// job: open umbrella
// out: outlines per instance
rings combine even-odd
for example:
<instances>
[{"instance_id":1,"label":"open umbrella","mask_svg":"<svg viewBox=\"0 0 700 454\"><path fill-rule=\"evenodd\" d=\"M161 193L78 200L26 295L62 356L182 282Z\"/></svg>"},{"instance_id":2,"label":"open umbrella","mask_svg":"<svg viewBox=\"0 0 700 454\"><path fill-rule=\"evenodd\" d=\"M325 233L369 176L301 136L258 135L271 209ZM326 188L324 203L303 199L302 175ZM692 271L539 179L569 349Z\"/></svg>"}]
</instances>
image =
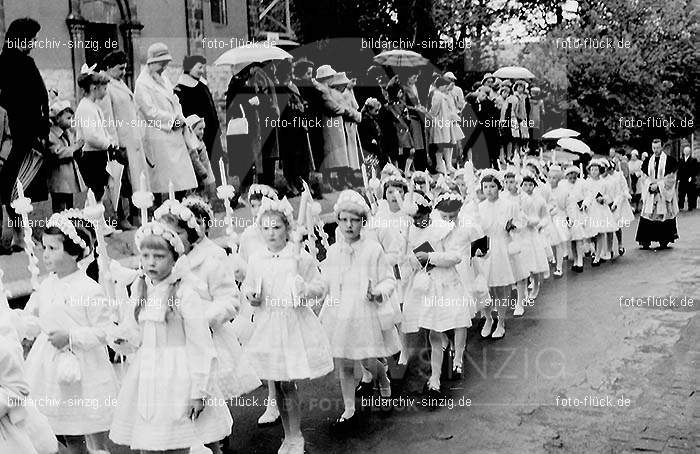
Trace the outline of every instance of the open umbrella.
<instances>
[{"instance_id":1,"label":"open umbrella","mask_svg":"<svg viewBox=\"0 0 700 454\"><path fill-rule=\"evenodd\" d=\"M568 137L566 138L562 138L557 141L558 145L567 150L580 154L592 154L590 147L580 140L578 139Z\"/></svg>"},{"instance_id":2,"label":"open umbrella","mask_svg":"<svg viewBox=\"0 0 700 454\"><path fill-rule=\"evenodd\" d=\"M258 63L273 60L293 59L292 55L282 49L267 42L262 42L252 43L237 47L224 52L213 64L217 66L226 65L245 65L258 62Z\"/></svg>"},{"instance_id":3,"label":"open umbrella","mask_svg":"<svg viewBox=\"0 0 700 454\"><path fill-rule=\"evenodd\" d=\"M542 135L542 139L556 139L572 137L577 137L581 134L578 132L570 129L564 128L558 128L549 131Z\"/></svg>"},{"instance_id":4,"label":"open umbrella","mask_svg":"<svg viewBox=\"0 0 700 454\"><path fill-rule=\"evenodd\" d=\"M16 181L20 181L25 189L27 188L39 172L44 160L43 155L35 149L31 149L29 153L25 154L24 158L20 166ZM16 183L11 194L11 200L18 198L18 189Z\"/></svg>"},{"instance_id":5,"label":"open umbrella","mask_svg":"<svg viewBox=\"0 0 700 454\"><path fill-rule=\"evenodd\" d=\"M377 63L384 66L405 67L416 67L426 65L430 61L415 51L395 49L382 52L374 57L373 60Z\"/></svg>"},{"instance_id":6,"label":"open umbrella","mask_svg":"<svg viewBox=\"0 0 700 454\"><path fill-rule=\"evenodd\" d=\"M554 162L566 164L569 164L579 160L579 155L565 151L559 150L555 153L552 151L547 151L542 154L542 159L547 162Z\"/></svg>"},{"instance_id":7,"label":"open umbrella","mask_svg":"<svg viewBox=\"0 0 700 454\"><path fill-rule=\"evenodd\" d=\"M493 77L504 79L534 79L535 75L527 69L523 67L515 66L509 66L500 68L493 73Z\"/></svg>"}]
</instances>

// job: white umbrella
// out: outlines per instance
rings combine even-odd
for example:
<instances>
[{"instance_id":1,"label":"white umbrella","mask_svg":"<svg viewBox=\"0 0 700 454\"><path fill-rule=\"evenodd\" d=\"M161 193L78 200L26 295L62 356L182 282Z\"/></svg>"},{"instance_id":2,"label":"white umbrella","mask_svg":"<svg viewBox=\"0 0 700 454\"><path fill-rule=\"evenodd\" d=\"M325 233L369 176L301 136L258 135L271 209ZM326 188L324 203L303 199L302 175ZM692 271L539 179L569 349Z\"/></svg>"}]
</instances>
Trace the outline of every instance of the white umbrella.
<instances>
[{"instance_id":1,"label":"white umbrella","mask_svg":"<svg viewBox=\"0 0 700 454\"><path fill-rule=\"evenodd\" d=\"M581 134L578 132L570 129L564 128L558 128L549 131L542 135L542 139L556 139L572 137L577 137Z\"/></svg>"},{"instance_id":2,"label":"white umbrella","mask_svg":"<svg viewBox=\"0 0 700 454\"><path fill-rule=\"evenodd\" d=\"M258 62L259 63L272 60L276 60L293 59L292 55L282 49L267 42L263 42L251 43L228 50L218 57L214 63L215 66L226 65L245 65Z\"/></svg>"},{"instance_id":3,"label":"white umbrella","mask_svg":"<svg viewBox=\"0 0 700 454\"><path fill-rule=\"evenodd\" d=\"M384 66L405 67L414 67L426 65L429 61L428 59L416 52L408 50L395 49L382 52L373 57L373 60L377 63Z\"/></svg>"},{"instance_id":4,"label":"white umbrella","mask_svg":"<svg viewBox=\"0 0 700 454\"><path fill-rule=\"evenodd\" d=\"M578 139L568 137L566 138L562 138L557 141L557 144L563 148L578 154L592 154L590 147L580 140Z\"/></svg>"},{"instance_id":5,"label":"white umbrella","mask_svg":"<svg viewBox=\"0 0 700 454\"><path fill-rule=\"evenodd\" d=\"M500 68L493 73L493 77L504 79L534 79L535 75L527 69L523 67L515 66L509 66Z\"/></svg>"}]
</instances>

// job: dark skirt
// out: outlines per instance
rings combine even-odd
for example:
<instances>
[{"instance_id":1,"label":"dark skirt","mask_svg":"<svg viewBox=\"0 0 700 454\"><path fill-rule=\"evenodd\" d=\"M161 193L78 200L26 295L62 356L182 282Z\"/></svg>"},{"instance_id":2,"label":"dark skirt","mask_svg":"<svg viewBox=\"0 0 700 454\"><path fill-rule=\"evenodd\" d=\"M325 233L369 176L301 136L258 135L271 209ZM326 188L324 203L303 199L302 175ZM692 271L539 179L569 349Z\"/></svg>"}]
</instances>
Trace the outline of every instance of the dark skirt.
<instances>
[{"instance_id":1,"label":"dark skirt","mask_svg":"<svg viewBox=\"0 0 700 454\"><path fill-rule=\"evenodd\" d=\"M95 198L99 201L102 197L109 178L109 175L106 169L108 158L106 150L95 150L93 151L85 151L80 157L78 161L80 172L87 187L93 191Z\"/></svg>"},{"instance_id":2,"label":"dark skirt","mask_svg":"<svg viewBox=\"0 0 700 454\"><path fill-rule=\"evenodd\" d=\"M650 242L668 243L672 243L679 238L677 231L676 220L675 218L662 221L653 221L640 216L636 237L636 241L641 244L652 243Z\"/></svg>"}]
</instances>

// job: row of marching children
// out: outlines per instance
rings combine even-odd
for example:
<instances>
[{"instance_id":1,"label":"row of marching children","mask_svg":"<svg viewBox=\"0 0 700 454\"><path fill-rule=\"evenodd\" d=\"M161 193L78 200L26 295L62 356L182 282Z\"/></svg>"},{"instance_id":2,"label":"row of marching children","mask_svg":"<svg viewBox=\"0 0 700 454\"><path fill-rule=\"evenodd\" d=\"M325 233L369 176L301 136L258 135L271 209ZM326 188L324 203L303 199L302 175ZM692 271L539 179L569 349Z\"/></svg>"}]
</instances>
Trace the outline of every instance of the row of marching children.
<instances>
[{"instance_id":1,"label":"row of marching children","mask_svg":"<svg viewBox=\"0 0 700 454\"><path fill-rule=\"evenodd\" d=\"M1 336L0 360L13 362L0 378L0 390L16 397L0 403L0 427L18 435L0 443L35 444L17 452L49 454L55 433L72 453L88 452L86 448L108 450L111 442L142 451L221 452L221 441L230 436L233 422L226 401L267 384L270 399L258 422L262 426L281 421L285 434L279 453L304 453L297 382L337 372L345 409L332 426L342 431L357 421L356 397L377 392L386 399L393 394L386 366L390 357L405 365L411 358L410 337L427 331L431 370L424 390L431 396L440 395L445 346L453 346L453 374L460 377L468 330L479 316L484 319L481 337L503 338L510 313L518 318L539 294L543 279L563 276L563 259L569 255L574 271L582 270L584 254L591 252L594 266L612 258L612 239L616 233L621 256L621 226L630 220L629 197L609 161L593 160L588 167L589 179L581 180L581 169L531 160L521 168L475 170L469 166L437 179L418 171L408 180L390 163L366 185L365 195L349 190L341 192L333 208L337 223L334 241L319 264L309 216L318 215L320 207L307 196L295 221L293 207L266 185L252 185L247 198L255 219L233 243L229 254L207 236L214 214L207 202L197 197L165 201L134 237L140 264L138 271L124 268L99 249L100 213L73 209L52 215L42 236L44 262L50 273L20 312L0 307ZM37 410L24 424L11 417L14 409L1 406L6 401ZM18 351L21 339L35 339L23 365ZM354 369L363 371L358 384ZM495 330L492 312L498 313Z\"/></svg>"}]
</instances>

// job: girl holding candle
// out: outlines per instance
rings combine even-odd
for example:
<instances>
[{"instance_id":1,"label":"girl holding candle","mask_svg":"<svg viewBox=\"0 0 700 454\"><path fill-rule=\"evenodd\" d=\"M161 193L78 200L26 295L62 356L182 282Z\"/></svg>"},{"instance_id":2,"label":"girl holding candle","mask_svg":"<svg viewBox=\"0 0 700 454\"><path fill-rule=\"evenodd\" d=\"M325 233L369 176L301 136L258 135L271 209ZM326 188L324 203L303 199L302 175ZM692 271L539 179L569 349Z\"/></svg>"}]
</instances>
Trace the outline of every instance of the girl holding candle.
<instances>
[{"instance_id":1,"label":"girl holding candle","mask_svg":"<svg viewBox=\"0 0 700 454\"><path fill-rule=\"evenodd\" d=\"M382 315L382 305L390 305L389 298L394 290L396 281L384 250L378 242L362 234L362 228L371 210L361 195L353 190L346 190L340 194L333 210L338 218L339 232L345 241L335 243L329 247L326 258L321 265L321 273L329 291L320 314L320 319L330 343L332 355L338 367L345 410L334 424L336 429L344 429L355 421L355 401L356 385L354 377L355 365L359 363L378 380L381 397L391 397L391 387L383 364L377 359L393 355L401 349L394 318ZM388 307L390 312L395 309Z\"/></svg>"},{"instance_id":2,"label":"girl holding candle","mask_svg":"<svg viewBox=\"0 0 700 454\"><path fill-rule=\"evenodd\" d=\"M251 336L245 348L260 379L274 382L285 438L279 453L300 454L304 452L304 440L300 429L299 398L295 381L317 378L325 375L333 370L333 363L328 342L324 330L308 303L324 295L324 285L315 259L289 242L293 219L292 207L285 199L279 201L263 198L256 219L265 241L266 247L250 258L242 291L249 303L257 308Z\"/></svg>"},{"instance_id":3,"label":"girl holding candle","mask_svg":"<svg viewBox=\"0 0 700 454\"><path fill-rule=\"evenodd\" d=\"M176 232L164 223L152 222L144 225L137 232L135 239L144 273L138 281L132 294L133 311L114 331L115 343L127 351L136 350L122 385L109 437L116 443L129 446L134 450L167 452L175 454L187 454L191 448L205 444L211 449L217 450L217 442L231 433L232 419L226 406L218 403L223 397L212 376L215 372L216 354L206 315L207 308L199 295L198 288L201 284L191 278L185 262L175 263L185 253L185 246Z\"/></svg>"}]
</instances>

